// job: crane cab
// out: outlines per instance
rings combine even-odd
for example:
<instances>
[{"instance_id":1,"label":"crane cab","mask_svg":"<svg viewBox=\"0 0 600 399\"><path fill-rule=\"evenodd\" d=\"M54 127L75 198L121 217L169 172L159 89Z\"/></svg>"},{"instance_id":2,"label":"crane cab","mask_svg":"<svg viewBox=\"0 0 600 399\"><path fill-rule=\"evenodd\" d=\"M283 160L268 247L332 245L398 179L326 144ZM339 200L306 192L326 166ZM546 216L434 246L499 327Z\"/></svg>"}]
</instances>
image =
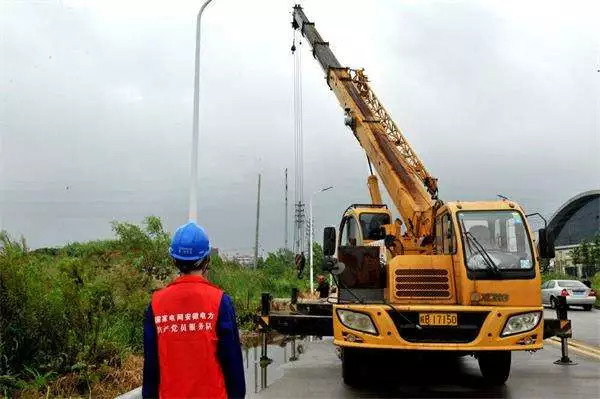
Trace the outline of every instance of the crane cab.
<instances>
[{"instance_id":1,"label":"crane cab","mask_svg":"<svg viewBox=\"0 0 600 399\"><path fill-rule=\"evenodd\" d=\"M339 299L344 300L355 300L358 295L362 301L375 302L383 300L386 281L386 272L385 267L392 256L386 248L385 241L391 228L392 214L386 205L374 204L353 204L345 209L337 236L333 227L329 228L329 242L324 242L324 251L326 256L334 255L344 266L344 272L339 275L340 282Z\"/></svg>"},{"instance_id":2,"label":"crane cab","mask_svg":"<svg viewBox=\"0 0 600 399\"><path fill-rule=\"evenodd\" d=\"M386 236L386 231L391 226L392 216L386 204L353 204L345 210L339 229L338 246L354 247L367 245L384 240Z\"/></svg>"}]
</instances>

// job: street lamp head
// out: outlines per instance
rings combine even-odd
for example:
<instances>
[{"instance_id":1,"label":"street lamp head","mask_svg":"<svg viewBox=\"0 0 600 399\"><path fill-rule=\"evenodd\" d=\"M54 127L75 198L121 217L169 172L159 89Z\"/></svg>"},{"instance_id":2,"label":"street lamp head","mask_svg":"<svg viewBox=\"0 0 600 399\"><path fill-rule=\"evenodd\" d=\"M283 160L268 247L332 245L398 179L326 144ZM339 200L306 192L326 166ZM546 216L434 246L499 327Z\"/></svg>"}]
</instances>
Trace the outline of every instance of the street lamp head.
<instances>
[{"instance_id":1,"label":"street lamp head","mask_svg":"<svg viewBox=\"0 0 600 399\"><path fill-rule=\"evenodd\" d=\"M203 12L206 7L212 0L206 0L201 7L198 14L198 18L199 20Z\"/></svg>"},{"instance_id":2,"label":"street lamp head","mask_svg":"<svg viewBox=\"0 0 600 399\"><path fill-rule=\"evenodd\" d=\"M333 186L329 186L320 190L321 192L329 190L333 188Z\"/></svg>"}]
</instances>

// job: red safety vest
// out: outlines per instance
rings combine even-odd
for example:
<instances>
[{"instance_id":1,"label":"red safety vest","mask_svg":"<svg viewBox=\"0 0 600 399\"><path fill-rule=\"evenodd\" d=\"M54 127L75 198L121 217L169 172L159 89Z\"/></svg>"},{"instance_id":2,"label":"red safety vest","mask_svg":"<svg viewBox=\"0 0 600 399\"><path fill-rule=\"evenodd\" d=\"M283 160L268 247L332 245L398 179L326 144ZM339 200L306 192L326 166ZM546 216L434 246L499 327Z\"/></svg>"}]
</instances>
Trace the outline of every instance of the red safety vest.
<instances>
[{"instance_id":1,"label":"red safety vest","mask_svg":"<svg viewBox=\"0 0 600 399\"><path fill-rule=\"evenodd\" d=\"M227 398L227 394L222 370L217 357L217 345L218 339L216 329L219 309L223 291L211 284L201 276L185 275L177 278L165 288L153 294L152 305L157 333L160 382L159 383L159 398Z\"/></svg>"}]
</instances>

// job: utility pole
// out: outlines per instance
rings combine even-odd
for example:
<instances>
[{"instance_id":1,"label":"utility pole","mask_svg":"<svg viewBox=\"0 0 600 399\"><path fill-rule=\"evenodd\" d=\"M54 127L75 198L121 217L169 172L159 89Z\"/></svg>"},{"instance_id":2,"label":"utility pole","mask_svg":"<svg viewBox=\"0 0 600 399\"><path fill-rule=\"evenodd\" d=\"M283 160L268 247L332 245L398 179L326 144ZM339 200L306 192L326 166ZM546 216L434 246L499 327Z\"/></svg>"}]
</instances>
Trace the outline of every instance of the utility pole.
<instances>
[{"instance_id":1,"label":"utility pole","mask_svg":"<svg viewBox=\"0 0 600 399\"><path fill-rule=\"evenodd\" d=\"M258 177L257 202L256 219L256 221L255 242L254 253L254 268L257 268L259 238L259 231L260 209L260 204L261 182L261 175L259 172Z\"/></svg>"},{"instance_id":2,"label":"utility pole","mask_svg":"<svg viewBox=\"0 0 600 399\"><path fill-rule=\"evenodd\" d=\"M285 168L285 209L284 236L284 247L287 251L288 247L288 170L289 169Z\"/></svg>"},{"instance_id":3,"label":"utility pole","mask_svg":"<svg viewBox=\"0 0 600 399\"><path fill-rule=\"evenodd\" d=\"M333 186L328 186L317 191L312 194L309 201L309 219L310 223L309 236L308 238L309 242L309 252L310 282L310 289L312 294L314 291L314 278L313 255L313 242L314 234L313 225L314 221L313 212L313 200L316 194L329 190L333 188Z\"/></svg>"}]
</instances>

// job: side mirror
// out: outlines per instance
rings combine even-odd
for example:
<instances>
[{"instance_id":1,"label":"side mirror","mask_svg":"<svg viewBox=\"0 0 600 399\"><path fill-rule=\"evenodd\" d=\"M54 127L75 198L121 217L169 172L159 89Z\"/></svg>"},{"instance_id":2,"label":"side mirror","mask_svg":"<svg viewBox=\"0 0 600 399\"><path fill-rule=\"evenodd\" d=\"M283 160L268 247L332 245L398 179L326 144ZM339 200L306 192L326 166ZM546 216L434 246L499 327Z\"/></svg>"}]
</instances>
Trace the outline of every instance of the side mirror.
<instances>
[{"instance_id":1,"label":"side mirror","mask_svg":"<svg viewBox=\"0 0 600 399\"><path fill-rule=\"evenodd\" d=\"M552 238L546 228L543 228L538 231L538 249L541 259L550 259L555 257L555 249L553 237Z\"/></svg>"},{"instance_id":2,"label":"side mirror","mask_svg":"<svg viewBox=\"0 0 600 399\"><path fill-rule=\"evenodd\" d=\"M330 272L334 275L339 275L343 273L345 269L345 264L342 262L340 262L338 261Z\"/></svg>"},{"instance_id":3,"label":"side mirror","mask_svg":"<svg viewBox=\"0 0 600 399\"><path fill-rule=\"evenodd\" d=\"M340 262L335 258L328 256L324 258L324 259L322 267L323 271L329 272L330 273L334 275L338 275L342 273L345 269L345 264L342 262Z\"/></svg>"},{"instance_id":4,"label":"side mirror","mask_svg":"<svg viewBox=\"0 0 600 399\"><path fill-rule=\"evenodd\" d=\"M327 257L328 256L333 256L335 252L336 242L336 231L335 227L325 227L324 231L323 240L323 255Z\"/></svg>"}]
</instances>

